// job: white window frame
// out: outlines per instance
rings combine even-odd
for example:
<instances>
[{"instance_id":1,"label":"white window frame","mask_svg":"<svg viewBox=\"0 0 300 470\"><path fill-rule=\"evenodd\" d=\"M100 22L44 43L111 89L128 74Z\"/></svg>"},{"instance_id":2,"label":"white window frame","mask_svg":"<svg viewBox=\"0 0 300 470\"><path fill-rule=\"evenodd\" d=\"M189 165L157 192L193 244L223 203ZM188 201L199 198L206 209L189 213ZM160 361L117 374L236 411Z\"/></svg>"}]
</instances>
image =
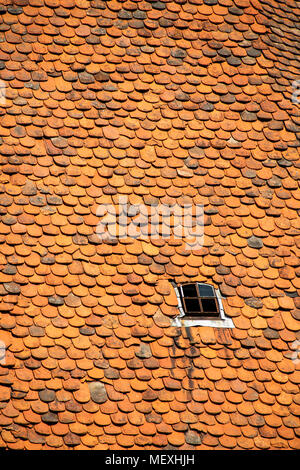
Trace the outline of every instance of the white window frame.
<instances>
[{"instance_id":1,"label":"white window frame","mask_svg":"<svg viewBox=\"0 0 300 470\"><path fill-rule=\"evenodd\" d=\"M184 326L188 327L193 326L208 326L218 328L234 328L234 324L231 318L227 317L224 310L222 302L222 297L220 291L210 284L202 282L191 282L191 284L205 285L213 288L215 293L220 315L220 318L212 319L195 318L191 319L185 319L186 315L182 303L181 296L179 290L181 287L181 285L177 285L174 281L171 281L177 297L178 303L179 314L172 322L172 326L182 327Z\"/></svg>"}]
</instances>

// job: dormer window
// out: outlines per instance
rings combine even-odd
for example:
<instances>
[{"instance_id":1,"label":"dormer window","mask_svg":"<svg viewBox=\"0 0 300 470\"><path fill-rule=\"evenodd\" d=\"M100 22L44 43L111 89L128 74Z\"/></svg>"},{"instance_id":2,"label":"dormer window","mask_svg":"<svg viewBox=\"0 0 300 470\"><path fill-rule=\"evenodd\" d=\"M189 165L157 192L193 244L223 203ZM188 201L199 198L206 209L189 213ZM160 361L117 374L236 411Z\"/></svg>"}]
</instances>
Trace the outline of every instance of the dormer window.
<instances>
[{"instance_id":1,"label":"dormer window","mask_svg":"<svg viewBox=\"0 0 300 470\"><path fill-rule=\"evenodd\" d=\"M181 298L182 304L186 317L190 317L192 318L196 317L207 318L220 318L220 313L219 309L218 300L216 296L215 289L211 286L206 284L198 283L192 284L186 284L179 286L179 293Z\"/></svg>"},{"instance_id":2,"label":"dormer window","mask_svg":"<svg viewBox=\"0 0 300 470\"><path fill-rule=\"evenodd\" d=\"M234 324L230 318L226 317L222 302L222 298L218 289L215 289L212 285L198 282L194 283L186 283L178 285L171 281L176 293L178 301L179 315L174 321L174 326L191 326L196 325L220 327L233 328Z\"/></svg>"}]
</instances>

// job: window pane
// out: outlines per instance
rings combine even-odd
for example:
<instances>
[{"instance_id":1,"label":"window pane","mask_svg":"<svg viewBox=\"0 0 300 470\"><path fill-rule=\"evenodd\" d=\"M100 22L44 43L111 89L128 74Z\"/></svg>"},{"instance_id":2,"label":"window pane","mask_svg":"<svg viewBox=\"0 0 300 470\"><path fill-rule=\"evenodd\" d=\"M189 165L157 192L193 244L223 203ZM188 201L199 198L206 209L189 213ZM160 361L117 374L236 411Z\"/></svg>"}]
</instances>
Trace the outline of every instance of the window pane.
<instances>
[{"instance_id":1,"label":"window pane","mask_svg":"<svg viewBox=\"0 0 300 470\"><path fill-rule=\"evenodd\" d=\"M199 314L200 312L200 307L198 299L194 299L186 298L185 300L186 314L195 313Z\"/></svg>"},{"instance_id":2,"label":"window pane","mask_svg":"<svg viewBox=\"0 0 300 470\"><path fill-rule=\"evenodd\" d=\"M186 284L188 285L183 285L182 288L184 297L198 297L198 294L196 289L196 285L194 284Z\"/></svg>"},{"instance_id":3,"label":"window pane","mask_svg":"<svg viewBox=\"0 0 300 470\"><path fill-rule=\"evenodd\" d=\"M207 314L213 316L217 316L219 315L217 307L217 304L215 299L201 299L203 311L204 314Z\"/></svg>"},{"instance_id":4,"label":"window pane","mask_svg":"<svg viewBox=\"0 0 300 470\"><path fill-rule=\"evenodd\" d=\"M213 288L210 286L202 284L199 284L199 288L200 296L203 297L215 297L215 293Z\"/></svg>"}]
</instances>

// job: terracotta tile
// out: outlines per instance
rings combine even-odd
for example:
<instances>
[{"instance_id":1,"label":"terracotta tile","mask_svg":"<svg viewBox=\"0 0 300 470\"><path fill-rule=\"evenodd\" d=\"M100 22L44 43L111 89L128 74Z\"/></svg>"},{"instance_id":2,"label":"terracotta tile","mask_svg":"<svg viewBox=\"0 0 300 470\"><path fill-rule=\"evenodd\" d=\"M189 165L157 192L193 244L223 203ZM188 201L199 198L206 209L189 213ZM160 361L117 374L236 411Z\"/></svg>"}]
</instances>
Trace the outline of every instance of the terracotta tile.
<instances>
[{"instance_id":1,"label":"terracotta tile","mask_svg":"<svg viewBox=\"0 0 300 470\"><path fill-rule=\"evenodd\" d=\"M168 440L169 444L176 447L179 446L183 445L185 442L185 441L184 437L182 433L181 433L176 432L169 435L168 436Z\"/></svg>"}]
</instances>

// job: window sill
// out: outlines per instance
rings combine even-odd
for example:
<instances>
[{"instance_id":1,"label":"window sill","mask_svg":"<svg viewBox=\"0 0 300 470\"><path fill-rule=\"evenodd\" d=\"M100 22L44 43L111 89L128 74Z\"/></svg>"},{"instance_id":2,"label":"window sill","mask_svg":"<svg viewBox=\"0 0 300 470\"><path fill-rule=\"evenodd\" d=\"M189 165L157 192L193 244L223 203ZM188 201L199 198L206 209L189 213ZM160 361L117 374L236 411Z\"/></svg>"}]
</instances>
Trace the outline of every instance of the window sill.
<instances>
[{"instance_id":1,"label":"window sill","mask_svg":"<svg viewBox=\"0 0 300 470\"><path fill-rule=\"evenodd\" d=\"M183 317L176 317L172 322L171 326L182 327L201 326L205 326L219 328L234 328L234 326L233 322L231 318L218 319L214 320L196 319L190 319L188 320Z\"/></svg>"}]
</instances>

